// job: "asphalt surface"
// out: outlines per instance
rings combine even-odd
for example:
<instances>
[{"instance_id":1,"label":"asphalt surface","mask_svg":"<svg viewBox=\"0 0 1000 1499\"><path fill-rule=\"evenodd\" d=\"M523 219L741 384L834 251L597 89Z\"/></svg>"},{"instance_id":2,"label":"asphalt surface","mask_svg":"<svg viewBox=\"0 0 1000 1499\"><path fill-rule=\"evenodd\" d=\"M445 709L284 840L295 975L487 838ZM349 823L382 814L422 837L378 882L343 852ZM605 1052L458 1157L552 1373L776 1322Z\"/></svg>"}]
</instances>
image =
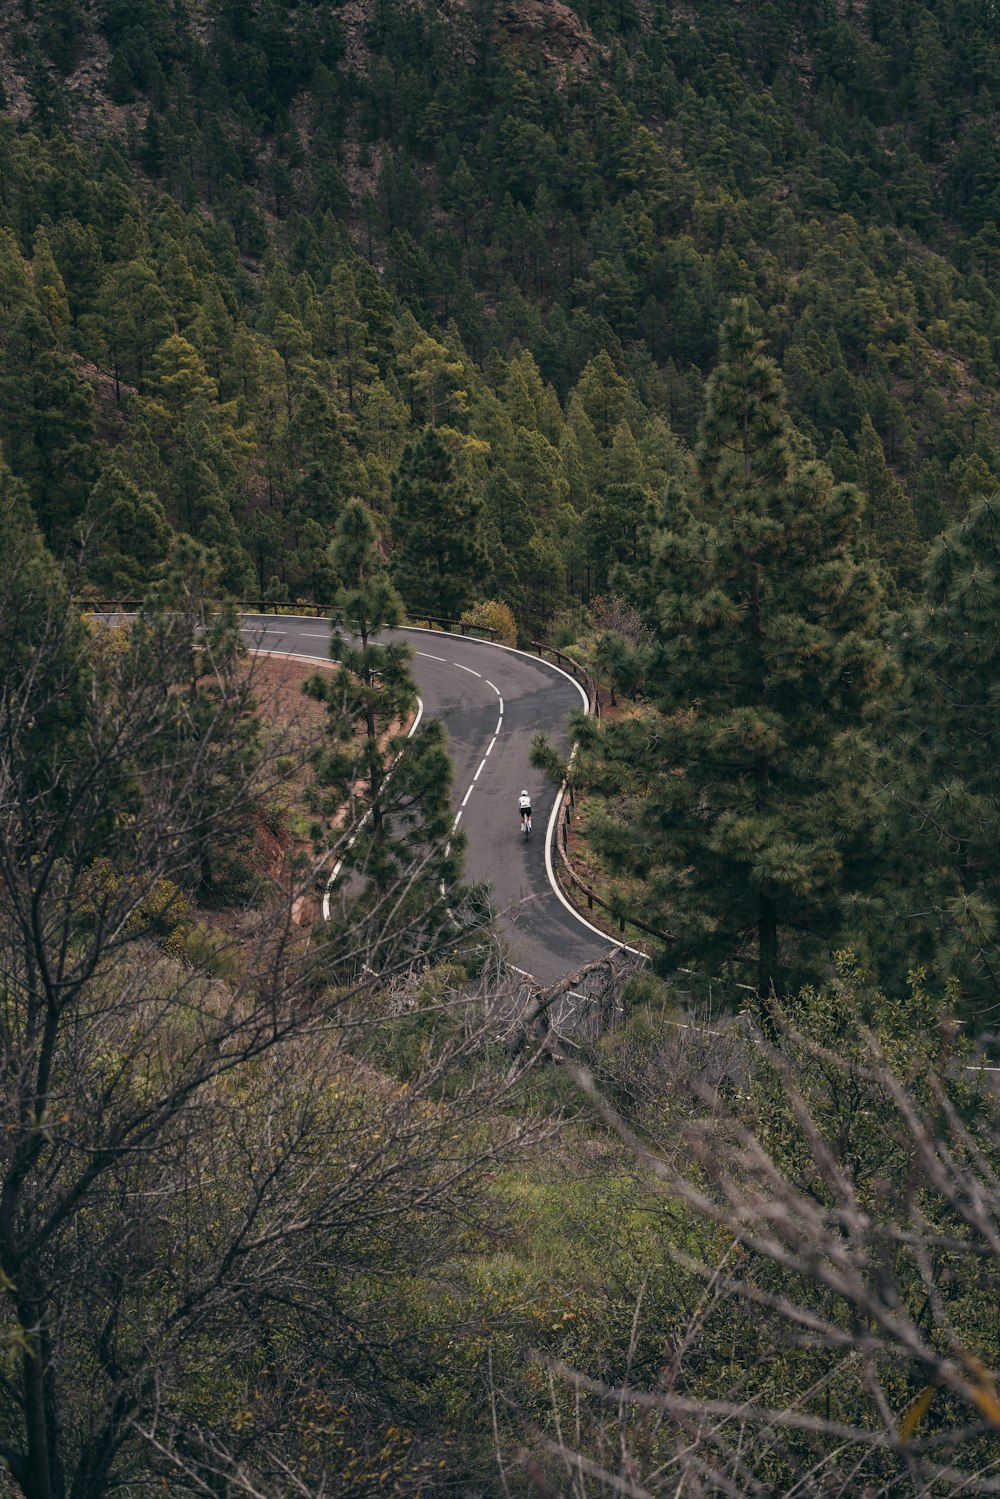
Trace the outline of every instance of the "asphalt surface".
<instances>
[{"instance_id":1,"label":"asphalt surface","mask_svg":"<svg viewBox=\"0 0 1000 1499\"><path fill-rule=\"evenodd\" d=\"M453 800L458 823L466 837L466 873L471 881L488 881L511 964L543 984L554 983L588 961L604 956L614 945L573 912L554 884L552 842L558 793L529 763L533 733L542 730L563 753L568 748L564 723L570 710L586 703L577 683L545 661L479 640L418 629L400 631L414 648L413 672L426 715L437 717L446 727L454 767ZM329 627L323 619L277 616L243 616L250 640L261 652L328 659ZM533 804L533 835L527 840L521 834L517 802L521 787L527 787Z\"/></svg>"}]
</instances>

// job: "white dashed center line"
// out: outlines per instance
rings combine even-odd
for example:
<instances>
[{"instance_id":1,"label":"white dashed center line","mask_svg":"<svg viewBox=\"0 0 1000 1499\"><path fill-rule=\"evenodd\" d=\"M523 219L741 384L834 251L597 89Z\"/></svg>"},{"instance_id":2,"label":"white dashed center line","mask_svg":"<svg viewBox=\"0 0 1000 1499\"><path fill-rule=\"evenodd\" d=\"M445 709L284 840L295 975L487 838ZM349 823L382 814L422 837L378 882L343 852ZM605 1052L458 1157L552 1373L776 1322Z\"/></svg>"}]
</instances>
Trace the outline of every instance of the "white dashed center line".
<instances>
[{"instance_id":1,"label":"white dashed center line","mask_svg":"<svg viewBox=\"0 0 1000 1499\"><path fill-rule=\"evenodd\" d=\"M488 679L483 678L482 674L457 662L450 663L482 680L496 693L499 704L499 714L495 730L472 780L464 796L459 810L454 820L453 827L457 827L458 821L473 792L501 730L503 722L503 700L499 690L493 682Z\"/></svg>"}]
</instances>

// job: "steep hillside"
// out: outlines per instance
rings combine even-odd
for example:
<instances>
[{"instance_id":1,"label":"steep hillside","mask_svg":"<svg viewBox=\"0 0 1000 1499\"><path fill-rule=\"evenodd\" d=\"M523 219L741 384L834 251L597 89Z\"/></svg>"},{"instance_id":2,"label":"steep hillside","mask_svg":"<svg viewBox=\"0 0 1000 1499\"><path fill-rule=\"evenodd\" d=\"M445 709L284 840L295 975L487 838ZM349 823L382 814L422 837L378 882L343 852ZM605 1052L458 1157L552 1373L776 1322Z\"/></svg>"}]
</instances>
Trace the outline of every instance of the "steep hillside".
<instances>
[{"instance_id":1,"label":"steep hillside","mask_svg":"<svg viewBox=\"0 0 1000 1499\"><path fill-rule=\"evenodd\" d=\"M610 566L630 553L646 502L685 468L720 319L733 294L747 294L785 374L802 443L869 491L871 546L897 587L914 585L925 544L1000 473L996 369L999 163L991 103L1000 74L998 27L990 7L974 3L766 6L498 2L200 5L36 3L3 7L0 68L6 100L2 177L5 454L57 551L86 541L84 572L99 590L135 591L164 559L174 532L189 532L218 552L224 585L237 592L322 596L326 540L345 497L356 493L378 513L390 548L396 523L391 481L406 445L427 426L441 429L445 448L427 482L467 486L476 498L488 562L459 594L505 597L528 628L606 587Z\"/></svg>"}]
</instances>

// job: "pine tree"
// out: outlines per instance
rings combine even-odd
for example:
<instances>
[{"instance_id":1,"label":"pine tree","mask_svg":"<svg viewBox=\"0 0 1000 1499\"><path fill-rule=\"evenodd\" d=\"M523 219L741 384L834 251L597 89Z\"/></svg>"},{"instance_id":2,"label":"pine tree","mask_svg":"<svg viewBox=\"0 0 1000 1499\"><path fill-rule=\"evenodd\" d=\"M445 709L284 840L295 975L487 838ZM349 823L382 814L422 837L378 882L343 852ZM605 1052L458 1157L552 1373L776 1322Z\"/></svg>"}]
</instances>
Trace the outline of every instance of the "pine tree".
<instances>
[{"instance_id":1,"label":"pine tree","mask_svg":"<svg viewBox=\"0 0 1000 1499\"><path fill-rule=\"evenodd\" d=\"M56 340L70 321L70 309L63 280L55 261L46 230L40 226L36 232L34 240L32 266L32 284L39 307L48 321Z\"/></svg>"},{"instance_id":2,"label":"pine tree","mask_svg":"<svg viewBox=\"0 0 1000 1499\"><path fill-rule=\"evenodd\" d=\"M392 481L394 528L398 541L392 569L394 580L410 609L455 619L473 598L486 563L480 532L480 501L456 475L454 460L441 435L429 427L416 444L407 446Z\"/></svg>"},{"instance_id":3,"label":"pine tree","mask_svg":"<svg viewBox=\"0 0 1000 1499\"><path fill-rule=\"evenodd\" d=\"M168 497L170 512L177 528L185 531L205 548L209 549L219 570L222 584L230 594L240 596L247 583L248 563L229 502L214 468L202 455L207 445L201 438L208 436L197 426L181 432L170 470Z\"/></svg>"},{"instance_id":4,"label":"pine tree","mask_svg":"<svg viewBox=\"0 0 1000 1499\"><path fill-rule=\"evenodd\" d=\"M172 322L167 301L148 258L138 258L113 266L102 288L93 322L93 328L99 345L101 362L106 361L114 377L116 400L120 400L122 382L135 383L141 391L146 372L156 349L172 333Z\"/></svg>"},{"instance_id":5,"label":"pine tree","mask_svg":"<svg viewBox=\"0 0 1000 1499\"><path fill-rule=\"evenodd\" d=\"M95 304L106 269L97 232L92 224L82 224L77 218L67 217L54 227L52 235L52 251L63 278L71 318L76 323L82 315L90 313Z\"/></svg>"},{"instance_id":6,"label":"pine tree","mask_svg":"<svg viewBox=\"0 0 1000 1499\"><path fill-rule=\"evenodd\" d=\"M641 485L634 483L610 484L602 495L589 507L582 518L582 533L586 542L590 590L601 593L608 586L610 570L617 564L627 564L630 575L634 575L640 560L641 538L649 507L649 494Z\"/></svg>"},{"instance_id":7,"label":"pine tree","mask_svg":"<svg viewBox=\"0 0 1000 1499\"><path fill-rule=\"evenodd\" d=\"M153 396L162 403L174 424L179 423L191 407L200 408L218 400L217 384L208 374L196 349L189 341L177 334L172 334L157 347L152 362L149 385Z\"/></svg>"},{"instance_id":8,"label":"pine tree","mask_svg":"<svg viewBox=\"0 0 1000 1499\"><path fill-rule=\"evenodd\" d=\"M319 603L326 604L332 599L336 586L332 565L328 552L329 535L326 529L314 519L307 518L302 524L298 532L298 543L290 559L294 585L306 590L306 596Z\"/></svg>"},{"instance_id":9,"label":"pine tree","mask_svg":"<svg viewBox=\"0 0 1000 1499\"><path fill-rule=\"evenodd\" d=\"M252 890L254 877L245 860L257 829L261 809L251 798L235 809L232 805L232 786L244 785L261 756L264 731L242 667L248 650L234 606L216 604L221 584L217 556L187 536L180 538L130 632L130 648L140 673L147 655L175 662L176 680L185 690L170 695L172 710L164 719L168 749L183 759L189 752L199 824L192 852L192 874L196 871L202 899L231 904L234 892ZM225 823L220 825L219 806L228 808Z\"/></svg>"},{"instance_id":10,"label":"pine tree","mask_svg":"<svg viewBox=\"0 0 1000 1499\"><path fill-rule=\"evenodd\" d=\"M159 247L157 257L157 272L159 282L167 298L174 316L185 331L197 312L200 300L198 284L183 243L183 232L180 226L173 226Z\"/></svg>"},{"instance_id":11,"label":"pine tree","mask_svg":"<svg viewBox=\"0 0 1000 1499\"><path fill-rule=\"evenodd\" d=\"M258 592L257 596L263 599L269 593L269 587L282 563L282 539L281 530L273 515L262 509L252 509L245 518L241 527L242 544L254 567Z\"/></svg>"},{"instance_id":12,"label":"pine tree","mask_svg":"<svg viewBox=\"0 0 1000 1499\"><path fill-rule=\"evenodd\" d=\"M903 827L902 842L910 889L919 886L920 899L910 903L923 912L922 926L932 934L932 951L915 953L911 959L928 959L961 979L966 995L978 1003L1000 999L1000 695L997 687L1000 652L1000 495L995 493L975 503L966 517L943 534L932 550L926 571L923 598L911 615L899 644L907 679L893 721L894 789Z\"/></svg>"},{"instance_id":13,"label":"pine tree","mask_svg":"<svg viewBox=\"0 0 1000 1499\"><path fill-rule=\"evenodd\" d=\"M124 471L115 457L111 456L106 461L89 497L84 524L84 564L88 578L110 597L133 598L142 595L152 578L154 571L167 558L172 534L171 528L158 498L153 492L142 490Z\"/></svg>"},{"instance_id":14,"label":"pine tree","mask_svg":"<svg viewBox=\"0 0 1000 1499\"><path fill-rule=\"evenodd\" d=\"M33 516L26 487L13 475L0 454L0 629L5 646L0 663L0 733L6 746L19 734L28 772L28 789L59 800L65 766L73 763L92 685L80 616L67 608L68 588L65 575L47 550ZM21 817L25 847L37 858L33 821L34 797L27 797ZM39 676L37 642L44 641L45 671ZM59 691L47 690L54 681L59 684Z\"/></svg>"},{"instance_id":15,"label":"pine tree","mask_svg":"<svg viewBox=\"0 0 1000 1499\"><path fill-rule=\"evenodd\" d=\"M403 351L399 357L399 364L406 373L413 393L421 399L424 414L432 429L436 426L443 406L459 411L465 410L467 392L459 387L466 374L462 362L452 357L447 347L428 334L417 338L411 347Z\"/></svg>"},{"instance_id":16,"label":"pine tree","mask_svg":"<svg viewBox=\"0 0 1000 1499\"><path fill-rule=\"evenodd\" d=\"M23 257L14 235L10 229L5 226L0 228L0 340L5 339L21 314L33 301L32 288Z\"/></svg>"},{"instance_id":17,"label":"pine tree","mask_svg":"<svg viewBox=\"0 0 1000 1499\"><path fill-rule=\"evenodd\" d=\"M13 472L26 483L36 515L48 545L65 545L83 508L93 475L95 451L95 416L92 392L77 376L71 360L57 349L51 326L31 303L21 313L10 334L0 375L0 424L6 457Z\"/></svg>"},{"instance_id":18,"label":"pine tree","mask_svg":"<svg viewBox=\"0 0 1000 1499\"><path fill-rule=\"evenodd\" d=\"M322 299L327 342L342 383L346 389L349 410L354 411L359 387L366 384L376 370L370 358L368 326L357 293L354 275L348 262L340 262L335 266L330 283Z\"/></svg>"},{"instance_id":19,"label":"pine tree","mask_svg":"<svg viewBox=\"0 0 1000 1499\"><path fill-rule=\"evenodd\" d=\"M610 442L615 429L622 420L627 421L634 429L639 423L641 414L639 404L629 382L619 374L610 355L603 348L585 367L574 390L572 399L579 402L600 442Z\"/></svg>"},{"instance_id":20,"label":"pine tree","mask_svg":"<svg viewBox=\"0 0 1000 1499\"><path fill-rule=\"evenodd\" d=\"M891 673L875 637L879 596L873 573L852 557L862 503L856 490L835 483L823 464L796 460L777 367L763 355L745 301L737 301L723 326L721 360L710 380L698 454L699 492L690 510L682 509L653 541L656 640L645 678L657 712L607 728L600 742L602 781L626 796L624 819L596 822L593 837L614 863L643 882L646 907L658 928L674 934L664 965L693 967L709 981L726 967L752 981L761 997L789 992L815 972L843 928L845 899L873 876L866 810L872 775L867 726ZM595 729L581 724L584 740L596 741Z\"/></svg>"},{"instance_id":21,"label":"pine tree","mask_svg":"<svg viewBox=\"0 0 1000 1499\"><path fill-rule=\"evenodd\" d=\"M330 550L330 566L338 583L331 655L338 664L336 672L317 674L306 684L309 695L327 704L328 741L315 766L318 807L328 816L342 816L352 841L342 849L343 866L333 933L365 926L364 950L377 952L384 961L411 960L428 951L433 935L448 924L448 900L441 892L453 890L460 870L461 841L456 835L449 844L451 769L440 724L431 720L408 739L403 729L418 703L410 667L412 649L401 637L379 638L402 622L404 608L383 564L371 515L357 499L344 506Z\"/></svg>"},{"instance_id":22,"label":"pine tree","mask_svg":"<svg viewBox=\"0 0 1000 1499\"><path fill-rule=\"evenodd\" d=\"M922 548L912 502L886 465L883 445L867 412L862 420L859 441L859 482L867 498L866 515L874 553L883 563L893 585L907 591L919 584Z\"/></svg>"}]
</instances>

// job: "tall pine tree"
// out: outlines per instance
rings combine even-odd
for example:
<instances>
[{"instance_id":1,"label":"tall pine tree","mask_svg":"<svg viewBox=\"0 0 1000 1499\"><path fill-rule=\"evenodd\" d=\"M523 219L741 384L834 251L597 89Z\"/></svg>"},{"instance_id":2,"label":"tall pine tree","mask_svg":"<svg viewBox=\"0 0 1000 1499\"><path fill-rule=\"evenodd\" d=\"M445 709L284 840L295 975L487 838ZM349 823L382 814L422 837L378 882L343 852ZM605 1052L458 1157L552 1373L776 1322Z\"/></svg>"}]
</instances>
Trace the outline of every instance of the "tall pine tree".
<instances>
[{"instance_id":1,"label":"tall pine tree","mask_svg":"<svg viewBox=\"0 0 1000 1499\"><path fill-rule=\"evenodd\" d=\"M923 598L911 614L899 645L907 680L892 721L896 734L892 749L896 806L899 812L910 908L921 912L920 931L929 934L930 949L910 954L956 976L974 1009L1000 999L1000 678L1000 495L994 493L974 504L967 516L938 539L927 564Z\"/></svg>"},{"instance_id":2,"label":"tall pine tree","mask_svg":"<svg viewBox=\"0 0 1000 1499\"><path fill-rule=\"evenodd\" d=\"M665 957L666 968L693 967L708 980L728 969L766 996L787 993L816 972L844 926L845 900L872 878L867 804L872 781L867 725L892 675L875 634L880 598L874 574L852 556L863 501L855 489L835 483L825 465L796 459L777 366L763 354L745 301L736 301L722 328L721 361L710 379L698 453L698 486L691 505L680 504L653 543L655 642L646 665L646 688L656 711L597 731L590 723L577 727L595 749L595 774L620 797L621 816L593 818L591 836L613 865L638 877L648 917L675 937Z\"/></svg>"},{"instance_id":3,"label":"tall pine tree","mask_svg":"<svg viewBox=\"0 0 1000 1499\"><path fill-rule=\"evenodd\" d=\"M486 558L480 532L480 502L456 474L454 460L443 438L432 428L427 428L417 443L405 449L392 483L396 532L400 540L393 562L393 577L409 609L455 619L474 597L477 583L485 576Z\"/></svg>"},{"instance_id":4,"label":"tall pine tree","mask_svg":"<svg viewBox=\"0 0 1000 1499\"><path fill-rule=\"evenodd\" d=\"M352 500L344 507L330 551L330 564L338 582L331 654L338 669L310 677L305 690L327 706L327 742L316 763L317 804L326 815L340 819L351 840L340 848L343 865L330 935L342 950L345 930L352 934L351 953L374 967L413 960L433 948L435 937L450 926L448 906L461 868L461 838L452 835L449 794L452 776L442 725L432 719L408 739L403 728L419 702L410 669L412 649L401 637L384 635L402 623L403 606L380 557L373 519L360 501Z\"/></svg>"},{"instance_id":5,"label":"tall pine tree","mask_svg":"<svg viewBox=\"0 0 1000 1499\"><path fill-rule=\"evenodd\" d=\"M21 312L8 338L0 371L0 422L6 459L14 473L24 482L47 544L58 549L65 547L84 508L95 468L95 405L90 387L78 377L72 360L58 349L48 320L30 303Z\"/></svg>"}]
</instances>

